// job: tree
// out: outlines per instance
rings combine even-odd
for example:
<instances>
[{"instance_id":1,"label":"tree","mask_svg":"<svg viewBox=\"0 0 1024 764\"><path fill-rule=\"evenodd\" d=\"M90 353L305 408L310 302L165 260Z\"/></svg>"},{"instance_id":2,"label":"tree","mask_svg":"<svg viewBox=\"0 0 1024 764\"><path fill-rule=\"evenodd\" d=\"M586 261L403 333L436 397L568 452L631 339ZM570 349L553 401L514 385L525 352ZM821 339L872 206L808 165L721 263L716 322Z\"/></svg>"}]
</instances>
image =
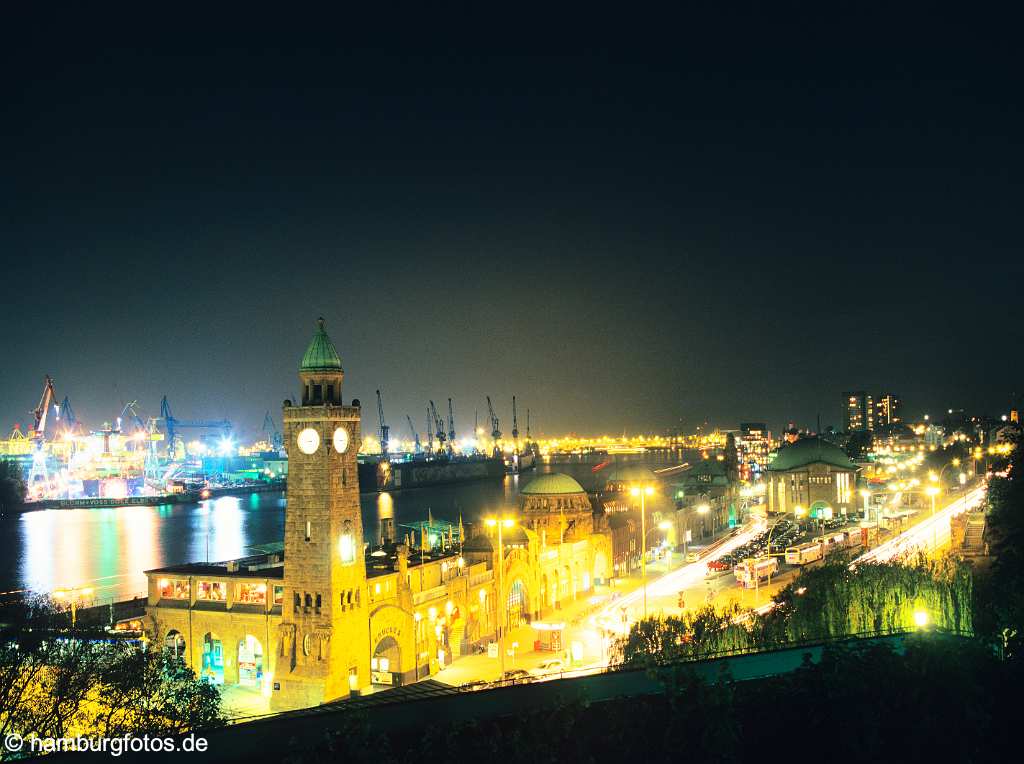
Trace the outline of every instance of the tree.
<instances>
[{"instance_id":1,"label":"tree","mask_svg":"<svg viewBox=\"0 0 1024 764\"><path fill-rule=\"evenodd\" d=\"M178 733L215 726L222 722L218 689L197 679L193 672L179 659L152 647L145 648L132 638L114 638L103 630L67 629L67 615L44 598L27 602L18 620L0 632L0 736L14 732L27 739L31 737L52 738Z\"/></svg>"},{"instance_id":2,"label":"tree","mask_svg":"<svg viewBox=\"0 0 1024 764\"><path fill-rule=\"evenodd\" d=\"M16 461L5 459L0 459L0 514L4 514L15 509L23 504L27 491L22 468Z\"/></svg>"}]
</instances>

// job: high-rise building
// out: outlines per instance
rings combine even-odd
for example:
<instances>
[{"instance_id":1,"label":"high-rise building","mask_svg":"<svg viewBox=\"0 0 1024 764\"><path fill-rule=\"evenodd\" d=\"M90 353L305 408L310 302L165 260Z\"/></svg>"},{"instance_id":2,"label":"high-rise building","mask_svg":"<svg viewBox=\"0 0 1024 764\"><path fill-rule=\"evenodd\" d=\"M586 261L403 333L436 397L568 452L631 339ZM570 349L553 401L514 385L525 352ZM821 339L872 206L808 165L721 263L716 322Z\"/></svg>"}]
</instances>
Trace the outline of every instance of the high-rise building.
<instances>
[{"instance_id":1,"label":"high-rise building","mask_svg":"<svg viewBox=\"0 0 1024 764\"><path fill-rule=\"evenodd\" d=\"M872 396L864 391L843 392L844 422L844 428L846 432L873 430L875 423L875 413Z\"/></svg>"},{"instance_id":2,"label":"high-rise building","mask_svg":"<svg viewBox=\"0 0 1024 764\"><path fill-rule=\"evenodd\" d=\"M882 393L877 399L875 405L875 425L880 427L899 423L902 421L902 401L899 396L891 393Z\"/></svg>"}]
</instances>

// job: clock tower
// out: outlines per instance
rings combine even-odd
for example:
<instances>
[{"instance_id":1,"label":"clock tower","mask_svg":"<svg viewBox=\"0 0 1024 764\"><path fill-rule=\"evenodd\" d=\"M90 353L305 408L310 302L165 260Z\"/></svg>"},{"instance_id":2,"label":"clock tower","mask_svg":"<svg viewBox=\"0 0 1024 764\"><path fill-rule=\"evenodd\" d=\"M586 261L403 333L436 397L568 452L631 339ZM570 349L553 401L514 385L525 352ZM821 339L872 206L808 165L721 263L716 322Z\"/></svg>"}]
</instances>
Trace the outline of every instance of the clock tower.
<instances>
[{"instance_id":1,"label":"clock tower","mask_svg":"<svg viewBox=\"0 0 1024 764\"><path fill-rule=\"evenodd\" d=\"M284 551L284 593L272 706L280 710L307 707L343 697L370 684L367 594L356 455L360 441L360 407L342 404L342 362L320 318L316 332L303 357L298 375L302 386L301 406L285 400L282 421L289 460Z\"/></svg>"}]
</instances>

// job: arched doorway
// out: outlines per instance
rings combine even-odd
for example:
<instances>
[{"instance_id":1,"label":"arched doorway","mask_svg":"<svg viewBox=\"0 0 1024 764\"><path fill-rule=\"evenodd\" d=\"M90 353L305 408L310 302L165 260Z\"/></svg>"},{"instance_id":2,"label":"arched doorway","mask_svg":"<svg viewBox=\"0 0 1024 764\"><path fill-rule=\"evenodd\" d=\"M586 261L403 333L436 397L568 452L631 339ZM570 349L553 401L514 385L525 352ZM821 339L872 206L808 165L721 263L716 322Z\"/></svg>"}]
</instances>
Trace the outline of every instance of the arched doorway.
<instances>
[{"instance_id":1,"label":"arched doorway","mask_svg":"<svg viewBox=\"0 0 1024 764\"><path fill-rule=\"evenodd\" d=\"M608 561L604 552L599 550L596 553L594 558L593 579L595 585L602 585L607 583L608 575Z\"/></svg>"},{"instance_id":2,"label":"arched doorway","mask_svg":"<svg viewBox=\"0 0 1024 764\"><path fill-rule=\"evenodd\" d=\"M164 651L176 658L184 659L186 651L186 641L184 636L179 631L172 629L167 634L164 641Z\"/></svg>"},{"instance_id":3,"label":"arched doorway","mask_svg":"<svg viewBox=\"0 0 1024 764\"><path fill-rule=\"evenodd\" d=\"M247 635L238 644L237 656L238 666L238 685L257 688L261 686L263 675L263 651L261 643L251 635Z\"/></svg>"},{"instance_id":4,"label":"arched doorway","mask_svg":"<svg viewBox=\"0 0 1024 764\"><path fill-rule=\"evenodd\" d=\"M512 584L509 590L507 601L508 625L508 629L513 629L527 622L528 612L527 591L521 579L516 579Z\"/></svg>"},{"instance_id":5,"label":"arched doorway","mask_svg":"<svg viewBox=\"0 0 1024 764\"><path fill-rule=\"evenodd\" d=\"M371 672L371 682L376 685L391 686L401 683L401 652L399 642L392 636L386 636L379 641L373 651L370 664Z\"/></svg>"},{"instance_id":6,"label":"arched doorway","mask_svg":"<svg viewBox=\"0 0 1024 764\"><path fill-rule=\"evenodd\" d=\"M821 500L817 500L810 505L809 510L809 515L811 518L819 520L832 519L833 515L833 509L828 502Z\"/></svg>"},{"instance_id":7,"label":"arched doorway","mask_svg":"<svg viewBox=\"0 0 1024 764\"><path fill-rule=\"evenodd\" d=\"M203 636L200 678L204 681L216 685L222 685L224 681L224 655L222 642L214 633L208 632Z\"/></svg>"}]
</instances>

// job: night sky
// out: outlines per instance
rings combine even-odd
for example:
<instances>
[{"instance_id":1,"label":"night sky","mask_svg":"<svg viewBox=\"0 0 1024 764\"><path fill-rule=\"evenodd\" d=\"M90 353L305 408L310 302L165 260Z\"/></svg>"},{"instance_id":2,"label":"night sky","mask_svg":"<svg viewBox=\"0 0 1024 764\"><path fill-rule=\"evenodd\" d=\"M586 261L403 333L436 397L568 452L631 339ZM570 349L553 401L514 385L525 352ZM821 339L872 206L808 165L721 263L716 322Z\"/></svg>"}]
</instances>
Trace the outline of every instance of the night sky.
<instances>
[{"instance_id":1,"label":"night sky","mask_svg":"<svg viewBox=\"0 0 1024 764\"><path fill-rule=\"evenodd\" d=\"M1024 125L1014 44L987 29L972 30L955 18L941 31L911 24L879 36L883 23L855 30L841 18L793 23L671 27L664 41L621 30L621 39L582 31L536 45L456 34L375 48L350 33L303 37L148 30L145 35L33 26L11 34L2 120L0 425L27 424L48 372L87 425L97 427L133 398L152 416L166 393L178 417L228 417L249 435L297 389L297 364L321 314L346 366L346 397L363 399L366 429L376 428L373 390L381 387L392 429L407 439L406 412L423 430L425 401L455 399L459 429L467 432L490 394L509 432L512 394L533 413L536 434L621 432L753 421L840 424L840 394L848 388L898 392L912 416L953 406L1002 414L1021 390L1020 220Z\"/></svg>"}]
</instances>

